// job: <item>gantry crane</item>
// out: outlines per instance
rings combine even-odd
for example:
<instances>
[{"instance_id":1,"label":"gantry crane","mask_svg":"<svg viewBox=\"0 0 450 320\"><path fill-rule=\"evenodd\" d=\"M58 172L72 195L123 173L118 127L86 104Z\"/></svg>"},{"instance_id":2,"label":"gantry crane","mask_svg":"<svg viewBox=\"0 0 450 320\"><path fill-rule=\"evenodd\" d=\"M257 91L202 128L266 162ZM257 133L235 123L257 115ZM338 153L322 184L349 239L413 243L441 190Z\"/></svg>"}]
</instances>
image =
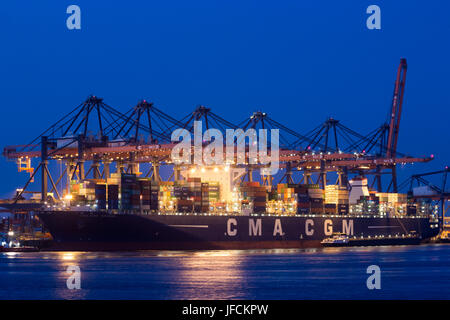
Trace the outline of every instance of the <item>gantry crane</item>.
<instances>
[{"instance_id":1,"label":"gantry crane","mask_svg":"<svg viewBox=\"0 0 450 320\"><path fill-rule=\"evenodd\" d=\"M237 126L214 113L207 107L201 105L182 119L178 120L157 108L150 102L142 100L128 112L122 113L104 103L103 99L94 96L90 97L27 145L4 147L3 155L8 159L29 163L34 158L40 158L40 162L35 171L28 165L31 177L16 199L18 199L32 181L37 172L41 172L41 189L42 201L46 201L49 181L58 198L57 185L63 181L62 176L67 175L70 180L85 180L91 172L94 179L107 179L110 174L109 164L116 162L118 170L122 172L124 165L128 166L125 172L134 173L139 172L135 165L142 163L152 164L152 178L159 180L159 166L166 164L176 167L171 158L171 153L175 144L171 140L171 131L178 128L184 128L193 133L194 121L203 120L206 130L212 126L224 132L225 128L246 130L259 128L280 130L280 168L285 171L284 177L288 183L294 183L292 173L294 169L308 175L317 174L324 189L326 182L326 173L331 171L341 173L376 173L379 178L382 170L392 170L392 184L395 192L397 190L395 166L399 164L430 161L433 157L411 157L397 151L397 144L407 68L406 59L401 59L396 78L389 123L383 124L382 129L365 136L345 126L338 120L330 118L322 124L305 134L301 134L273 119L265 112L257 111ZM48 165L52 159L66 162L66 168L56 181L52 178ZM85 173L84 168L85 162L91 162L91 167ZM259 167L253 165L248 167L249 171ZM371 154L371 150L375 150L376 154Z\"/></svg>"},{"instance_id":2,"label":"gantry crane","mask_svg":"<svg viewBox=\"0 0 450 320\"><path fill-rule=\"evenodd\" d=\"M440 210L439 219L441 230L444 226L445 217L450 208L449 202L450 198L450 191L447 183L447 179L450 169L447 165L443 170L413 175L399 185L399 187L407 189L410 196L416 199L427 199L439 203ZM437 185L424 177L434 177L434 180L442 179L440 185ZM414 187L426 187L425 191L417 188Z\"/></svg>"}]
</instances>

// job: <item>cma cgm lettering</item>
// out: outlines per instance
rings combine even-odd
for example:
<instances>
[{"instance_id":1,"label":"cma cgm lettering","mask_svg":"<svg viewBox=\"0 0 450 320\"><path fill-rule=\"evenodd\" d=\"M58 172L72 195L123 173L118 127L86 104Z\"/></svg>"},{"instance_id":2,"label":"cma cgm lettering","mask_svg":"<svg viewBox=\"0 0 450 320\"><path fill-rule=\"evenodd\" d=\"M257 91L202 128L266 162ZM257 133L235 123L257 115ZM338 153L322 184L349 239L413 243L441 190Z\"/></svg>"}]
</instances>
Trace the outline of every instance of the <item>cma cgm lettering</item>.
<instances>
[{"instance_id":1,"label":"cma cgm lettering","mask_svg":"<svg viewBox=\"0 0 450 320\"><path fill-rule=\"evenodd\" d=\"M313 220L315 219L304 219L304 235L310 237L314 236L315 231L315 227L322 229L325 236L331 236L335 232L341 232L350 236L354 236L354 223L353 219L340 219L341 221L340 230L335 230L332 219L326 219L322 221L320 225ZM248 236L253 237L263 237L262 218L248 218ZM226 235L232 237L237 236L239 228L237 218L228 218ZM271 228L273 237L280 236L284 236L283 227L282 222L280 218L276 218L271 224L273 227Z\"/></svg>"}]
</instances>

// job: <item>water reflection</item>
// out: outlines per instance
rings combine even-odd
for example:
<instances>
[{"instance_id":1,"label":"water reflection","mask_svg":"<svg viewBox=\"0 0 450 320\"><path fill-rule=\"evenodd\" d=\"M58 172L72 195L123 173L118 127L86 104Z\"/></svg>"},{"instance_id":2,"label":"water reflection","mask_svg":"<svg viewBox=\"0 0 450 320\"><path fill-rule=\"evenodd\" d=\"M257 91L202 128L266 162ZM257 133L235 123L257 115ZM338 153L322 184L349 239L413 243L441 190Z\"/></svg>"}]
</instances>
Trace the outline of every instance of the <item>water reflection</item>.
<instances>
[{"instance_id":1,"label":"water reflection","mask_svg":"<svg viewBox=\"0 0 450 320\"><path fill-rule=\"evenodd\" d=\"M82 299L86 298L87 290L83 288L83 281L87 278L89 274L89 270L84 270L81 265L82 261L85 260L84 253L80 252L58 252L56 258L58 261L58 271L55 275L55 279L57 286L55 289L55 294L57 299L63 299L67 300L78 299ZM67 282L70 277L74 275L73 272L68 271L69 266L76 266L80 268L81 285L81 289L68 289Z\"/></svg>"},{"instance_id":2,"label":"water reflection","mask_svg":"<svg viewBox=\"0 0 450 320\"><path fill-rule=\"evenodd\" d=\"M399 299L450 298L448 288L450 283L441 276L450 272L450 245L424 245L422 246L331 248L320 249L290 249L210 251L152 251L130 252L64 252L0 253L0 299L382 299ZM383 273L382 290L376 292L368 291L365 284L367 279L366 268L373 264L379 265ZM69 290L66 285L68 277L67 268L71 265L78 265L81 270L81 290Z\"/></svg>"},{"instance_id":3,"label":"water reflection","mask_svg":"<svg viewBox=\"0 0 450 320\"><path fill-rule=\"evenodd\" d=\"M75 260L75 253L71 252L66 252L68 253L62 253L60 259L66 261L71 261Z\"/></svg>"},{"instance_id":4,"label":"water reflection","mask_svg":"<svg viewBox=\"0 0 450 320\"><path fill-rule=\"evenodd\" d=\"M183 256L179 261L179 271L176 278L181 290L174 291L171 296L167 297L169 299L229 299L238 297L242 295L246 288L246 283L244 275L243 265L246 261L246 256L238 251L204 251L200 252L194 252L188 255Z\"/></svg>"},{"instance_id":5,"label":"water reflection","mask_svg":"<svg viewBox=\"0 0 450 320\"><path fill-rule=\"evenodd\" d=\"M10 259L14 259L15 257L19 255L19 253L15 252L7 252L3 254L5 255L5 256Z\"/></svg>"}]
</instances>

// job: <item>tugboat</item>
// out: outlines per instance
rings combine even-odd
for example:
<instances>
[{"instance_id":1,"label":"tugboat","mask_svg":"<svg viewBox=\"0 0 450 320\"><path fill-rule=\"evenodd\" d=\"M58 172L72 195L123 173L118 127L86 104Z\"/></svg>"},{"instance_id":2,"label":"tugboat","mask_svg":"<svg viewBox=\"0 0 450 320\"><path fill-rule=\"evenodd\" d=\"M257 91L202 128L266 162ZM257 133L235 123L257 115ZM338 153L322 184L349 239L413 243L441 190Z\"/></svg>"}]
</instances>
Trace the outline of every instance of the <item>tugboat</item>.
<instances>
[{"instance_id":1,"label":"tugboat","mask_svg":"<svg viewBox=\"0 0 450 320\"><path fill-rule=\"evenodd\" d=\"M333 233L333 237L326 238L321 241L321 245L325 247L333 247L356 246L372 246L395 245L416 245L421 243L422 239L416 232L412 231L407 235L397 236L393 236L357 237L353 237L349 238L346 234L340 233Z\"/></svg>"},{"instance_id":2,"label":"tugboat","mask_svg":"<svg viewBox=\"0 0 450 320\"><path fill-rule=\"evenodd\" d=\"M9 238L14 235L13 232L9 231L6 237L5 234L1 234L0 248L0 252L35 252L39 251L39 248L34 246L25 246L20 242Z\"/></svg>"},{"instance_id":3,"label":"tugboat","mask_svg":"<svg viewBox=\"0 0 450 320\"><path fill-rule=\"evenodd\" d=\"M322 246L327 247L337 247L348 246L350 242L349 236L344 233L333 233L332 237L326 238L321 241Z\"/></svg>"},{"instance_id":4,"label":"tugboat","mask_svg":"<svg viewBox=\"0 0 450 320\"><path fill-rule=\"evenodd\" d=\"M0 252L36 252L40 251L39 248L35 247L26 246L12 247L8 247L0 246Z\"/></svg>"}]
</instances>

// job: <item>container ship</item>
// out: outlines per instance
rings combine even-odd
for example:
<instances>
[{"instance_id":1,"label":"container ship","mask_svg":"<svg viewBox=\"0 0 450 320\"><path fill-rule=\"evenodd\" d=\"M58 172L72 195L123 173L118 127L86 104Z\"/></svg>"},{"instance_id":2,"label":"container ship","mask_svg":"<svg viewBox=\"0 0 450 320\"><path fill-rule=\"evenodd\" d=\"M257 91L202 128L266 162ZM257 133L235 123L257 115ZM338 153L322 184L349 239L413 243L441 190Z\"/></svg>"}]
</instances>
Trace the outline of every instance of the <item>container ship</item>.
<instances>
[{"instance_id":1,"label":"container ship","mask_svg":"<svg viewBox=\"0 0 450 320\"><path fill-rule=\"evenodd\" d=\"M397 146L407 68L406 59L402 58L399 65L388 119L379 127L364 136L331 117L304 134L284 125L264 112L258 110L235 125L204 106L199 106L179 120L145 99L124 113L106 104L101 97L91 96L26 145L5 146L3 153L5 159L17 162L18 171L30 174L28 181L12 200L0 200L0 206L13 211L15 215L39 217L45 228L41 233L53 236L52 249L59 250L196 249L205 248L291 248L320 246L321 242L336 233L345 234L351 243L395 243L424 241L437 235L442 225L444 211L436 208L436 201L448 200L448 193L430 184L422 187L432 189L415 195L412 189L406 194L398 193L397 167L432 161L434 155L415 157L397 151ZM273 163L283 172L278 184L274 183ZM172 170L170 178L161 179L160 168ZM35 177L39 177L39 191L29 191ZM336 184L329 184L328 174L337 176ZM253 180L253 171L258 171L261 183ZM391 178L388 186L383 185L382 176ZM214 161L205 161L204 155L210 153ZM226 158L220 154L226 148ZM31 199L26 199L27 193L32 193ZM32 162L40 162L35 169ZM14 231L8 225L5 230Z\"/></svg>"},{"instance_id":2,"label":"container ship","mask_svg":"<svg viewBox=\"0 0 450 320\"><path fill-rule=\"evenodd\" d=\"M242 182L240 179L245 169L220 166L184 170L184 179L177 181L153 181L149 178L140 178L134 174L113 174L106 182L88 181L71 185L71 193L65 196L65 205L51 206L36 212L54 240L49 250L135 250L158 249L176 250L180 249L236 249L320 247L322 240L337 232L344 233L349 237L362 239L391 238L390 244L395 244L395 239L415 237L422 242L439 234L438 223L428 204L413 202L403 193L379 193L368 189L366 177L357 177L349 181L350 189L337 185L327 185L324 189L315 184L279 184L274 187L262 185L258 182Z\"/></svg>"}]
</instances>

